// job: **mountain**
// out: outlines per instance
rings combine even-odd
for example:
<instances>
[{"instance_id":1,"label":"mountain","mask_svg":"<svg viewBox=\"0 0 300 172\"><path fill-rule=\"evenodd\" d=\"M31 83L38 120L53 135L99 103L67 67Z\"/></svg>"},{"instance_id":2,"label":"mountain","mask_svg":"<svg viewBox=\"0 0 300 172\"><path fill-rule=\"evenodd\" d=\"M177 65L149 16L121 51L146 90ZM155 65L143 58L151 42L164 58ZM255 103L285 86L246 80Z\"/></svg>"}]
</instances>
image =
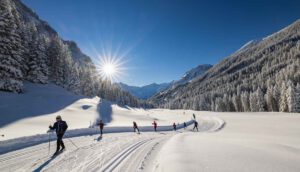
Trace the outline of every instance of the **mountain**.
<instances>
[{"instance_id":1,"label":"mountain","mask_svg":"<svg viewBox=\"0 0 300 172\"><path fill-rule=\"evenodd\" d=\"M166 89L167 88L171 85L171 83L167 83L157 84L155 83L139 87L135 86L130 86L126 84L122 83L117 83L117 84L121 89L130 93L138 98L143 99L147 99L159 92Z\"/></svg>"},{"instance_id":2,"label":"mountain","mask_svg":"<svg viewBox=\"0 0 300 172\"><path fill-rule=\"evenodd\" d=\"M63 40L53 28L46 22L40 19L37 14L27 7L19 0L1 0L0 3L0 90L5 91L19 93L24 93L27 91L23 86L23 82L27 81L42 84L53 83L70 91L76 94L88 96L99 96L108 100L122 104L134 106L140 105L140 101L128 93L123 91L118 87L113 85L111 82L104 80L95 74L97 73L96 68L90 57L81 52L76 43L72 41Z\"/></svg>"},{"instance_id":3,"label":"mountain","mask_svg":"<svg viewBox=\"0 0 300 172\"><path fill-rule=\"evenodd\" d=\"M175 88L177 86L185 84L191 82L195 79L196 79L201 76L208 70L213 66L209 64L201 64L203 65L198 65L198 66L186 72L180 80L174 81L172 83L170 88Z\"/></svg>"},{"instance_id":4,"label":"mountain","mask_svg":"<svg viewBox=\"0 0 300 172\"><path fill-rule=\"evenodd\" d=\"M189 109L215 111L269 111L296 112L300 112L300 19L289 26L267 37L257 41L252 41L244 46L234 53L209 69L206 73L186 84L180 85L172 89L161 92L152 97L149 101L157 107L176 109L182 108Z\"/></svg>"},{"instance_id":5,"label":"mountain","mask_svg":"<svg viewBox=\"0 0 300 172\"><path fill-rule=\"evenodd\" d=\"M206 71L212 67L212 65L208 64L203 64L205 65L200 65L192 69L185 73L181 79L167 83L157 84L155 83L139 87L135 86L130 86L126 84L122 83L118 83L117 85L123 90L128 92L137 97L144 100L148 99L154 95L158 93L163 92L167 90L175 88L177 86L188 83L204 74Z\"/></svg>"}]
</instances>

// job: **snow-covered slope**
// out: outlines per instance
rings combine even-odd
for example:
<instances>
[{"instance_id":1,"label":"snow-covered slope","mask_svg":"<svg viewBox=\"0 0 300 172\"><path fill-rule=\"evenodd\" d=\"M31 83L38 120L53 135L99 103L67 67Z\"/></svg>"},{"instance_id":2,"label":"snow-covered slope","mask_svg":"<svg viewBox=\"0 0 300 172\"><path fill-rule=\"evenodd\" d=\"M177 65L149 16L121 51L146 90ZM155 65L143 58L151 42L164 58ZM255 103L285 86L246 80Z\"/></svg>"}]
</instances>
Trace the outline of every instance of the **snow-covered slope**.
<instances>
[{"instance_id":1,"label":"snow-covered slope","mask_svg":"<svg viewBox=\"0 0 300 172\"><path fill-rule=\"evenodd\" d=\"M217 113L216 116L220 117L226 122L226 126L220 132L208 133L200 133L194 134L188 133L178 134L167 141L157 156L152 171L163 172L170 171L174 172L191 171L195 171L234 172L281 172L283 171L296 172L300 170L300 165L298 161L300 160L300 138L298 137L300 133L300 128L299 124L300 120L300 115L291 115L276 113ZM215 113L209 113L208 116L215 115Z\"/></svg>"},{"instance_id":2,"label":"snow-covered slope","mask_svg":"<svg viewBox=\"0 0 300 172\"><path fill-rule=\"evenodd\" d=\"M213 65L207 64L202 64L200 65L196 66L198 67L193 68L185 73L182 77L182 78L176 81L173 81L173 82L170 88L171 88L171 89L176 87L176 86L185 84L191 82L199 77L201 77L206 71L210 69Z\"/></svg>"},{"instance_id":3,"label":"snow-covered slope","mask_svg":"<svg viewBox=\"0 0 300 172\"><path fill-rule=\"evenodd\" d=\"M147 99L154 95L155 94L161 91L166 89L167 88L171 85L171 83L167 83L157 84L155 83L139 87L137 86L130 86L126 84L122 83L117 83L118 86L123 90L128 92L137 97L141 99Z\"/></svg>"},{"instance_id":4,"label":"snow-covered slope","mask_svg":"<svg viewBox=\"0 0 300 172\"><path fill-rule=\"evenodd\" d=\"M39 84L25 83L25 94L17 94L5 92L0 92L0 134L5 136L0 138L0 140L5 140L20 137L38 134L44 134L48 129L49 124L54 123L56 115L61 115L63 119L67 121L69 125L69 129L87 128L94 124L100 117L109 126L131 126L133 121L135 121L141 126L149 126L156 119L159 125L171 125L173 122L180 123L191 120L190 115L182 115L183 113L174 111L154 109L152 110L148 110L137 108L131 108L126 106L122 107L111 103L103 99L96 97L91 98L82 96L75 95L58 86L51 84Z\"/></svg>"},{"instance_id":5,"label":"snow-covered slope","mask_svg":"<svg viewBox=\"0 0 300 172\"><path fill-rule=\"evenodd\" d=\"M209 172L213 171L218 172L250 172L254 171L263 172L279 172L283 171L296 172L300 170L299 160L300 140L299 136L300 132L300 116L281 113L231 113L194 112L199 123L199 132L192 132L192 125L185 130L182 129L178 131L143 132L141 134L129 133L105 133L102 139L95 135L88 135L64 139L67 149L66 151L59 155L51 158L51 154L55 151L55 141L50 142L50 151L48 152L48 143L45 143L19 150L0 155L0 171L126 171L165 172L174 171ZM6 142L1 142L0 149L5 147ZM174 113L184 112L178 110L179 111L170 111ZM165 110L158 110L163 114ZM226 125L222 122L225 121Z\"/></svg>"}]
</instances>

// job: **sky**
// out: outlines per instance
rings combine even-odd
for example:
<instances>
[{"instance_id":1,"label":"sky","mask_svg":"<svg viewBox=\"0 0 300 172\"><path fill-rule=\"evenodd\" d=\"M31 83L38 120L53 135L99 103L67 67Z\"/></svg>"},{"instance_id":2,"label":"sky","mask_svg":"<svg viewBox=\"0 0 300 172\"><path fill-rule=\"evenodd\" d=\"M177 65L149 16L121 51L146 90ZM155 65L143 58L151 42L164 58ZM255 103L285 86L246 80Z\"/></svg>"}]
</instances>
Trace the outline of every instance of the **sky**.
<instances>
[{"instance_id":1,"label":"sky","mask_svg":"<svg viewBox=\"0 0 300 172\"><path fill-rule=\"evenodd\" d=\"M161 83L179 79L188 70L201 64L216 64L237 50L250 40L262 38L280 30L300 18L300 0L294 0L180 0L21 0L39 15L41 19L47 21L59 34L63 39L75 41L83 52L88 55L97 63L105 56L117 58L121 65L121 74L115 82L123 82L130 85L140 86L152 83Z\"/></svg>"}]
</instances>

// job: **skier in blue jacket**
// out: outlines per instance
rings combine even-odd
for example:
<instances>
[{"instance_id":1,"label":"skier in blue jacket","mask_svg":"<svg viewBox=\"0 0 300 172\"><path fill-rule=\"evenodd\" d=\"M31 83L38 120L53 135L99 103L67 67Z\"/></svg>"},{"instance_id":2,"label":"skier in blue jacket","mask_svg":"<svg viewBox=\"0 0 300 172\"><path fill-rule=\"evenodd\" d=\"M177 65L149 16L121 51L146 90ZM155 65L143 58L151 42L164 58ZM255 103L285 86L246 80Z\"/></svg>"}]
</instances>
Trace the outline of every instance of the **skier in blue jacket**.
<instances>
[{"instance_id":1,"label":"skier in blue jacket","mask_svg":"<svg viewBox=\"0 0 300 172\"><path fill-rule=\"evenodd\" d=\"M66 122L62 120L61 116L58 115L56 118L56 121L52 127L50 124L49 129L54 130L56 131L57 137L57 148L55 153L54 153L55 155L59 153L60 152L58 151L63 151L65 148L65 146L62 139L66 130L67 130L68 126ZM60 145L63 148L60 150Z\"/></svg>"}]
</instances>

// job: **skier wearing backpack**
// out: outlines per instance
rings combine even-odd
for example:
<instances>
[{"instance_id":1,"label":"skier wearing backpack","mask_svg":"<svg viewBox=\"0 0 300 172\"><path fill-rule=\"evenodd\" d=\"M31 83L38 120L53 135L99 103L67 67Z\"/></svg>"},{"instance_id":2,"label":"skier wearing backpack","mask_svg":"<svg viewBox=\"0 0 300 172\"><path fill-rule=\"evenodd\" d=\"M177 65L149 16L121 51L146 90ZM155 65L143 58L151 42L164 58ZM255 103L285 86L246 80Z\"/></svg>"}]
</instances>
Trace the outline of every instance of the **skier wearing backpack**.
<instances>
[{"instance_id":1,"label":"skier wearing backpack","mask_svg":"<svg viewBox=\"0 0 300 172\"><path fill-rule=\"evenodd\" d=\"M100 120L98 126L99 124L100 132L100 137L102 137L104 126L104 124L102 120Z\"/></svg>"},{"instance_id":2,"label":"skier wearing backpack","mask_svg":"<svg viewBox=\"0 0 300 172\"><path fill-rule=\"evenodd\" d=\"M136 122L134 120L133 122L133 128L135 133L137 129L139 135L140 132Z\"/></svg>"},{"instance_id":3,"label":"skier wearing backpack","mask_svg":"<svg viewBox=\"0 0 300 172\"><path fill-rule=\"evenodd\" d=\"M157 130L157 124L155 120L152 124L154 128L155 133Z\"/></svg>"},{"instance_id":4,"label":"skier wearing backpack","mask_svg":"<svg viewBox=\"0 0 300 172\"><path fill-rule=\"evenodd\" d=\"M176 131L176 125L174 121L173 126L174 131Z\"/></svg>"},{"instance_id":5,"label":"skier wearing backpack","mask_svg":"<svg viewBox=\"0 0 300 172\"><path fill-rule=\"evenodd\" d=\"M54 155L58 155L57 154L65 149L65 146L62 139L66 130L67 130L68 126L66 122L62 120L61 116L59 114L56 118L56 121L52 127L50 124L49 129L51 130L55 130L57 135L57 148L55 153L54 154ZM60 150L60 145L63 148L61 149Z\"/></svg>"},{"instance_id":6,"label":"skier wearing backpack","mask_svg":"<svg viewBox=\"0 0 300 172\"><path fill-rule=\"evenodd\" d=\"M198 132L198 123L195 119L194 123L193 132L196 128Z\"/></svg>"}]
</instances>

